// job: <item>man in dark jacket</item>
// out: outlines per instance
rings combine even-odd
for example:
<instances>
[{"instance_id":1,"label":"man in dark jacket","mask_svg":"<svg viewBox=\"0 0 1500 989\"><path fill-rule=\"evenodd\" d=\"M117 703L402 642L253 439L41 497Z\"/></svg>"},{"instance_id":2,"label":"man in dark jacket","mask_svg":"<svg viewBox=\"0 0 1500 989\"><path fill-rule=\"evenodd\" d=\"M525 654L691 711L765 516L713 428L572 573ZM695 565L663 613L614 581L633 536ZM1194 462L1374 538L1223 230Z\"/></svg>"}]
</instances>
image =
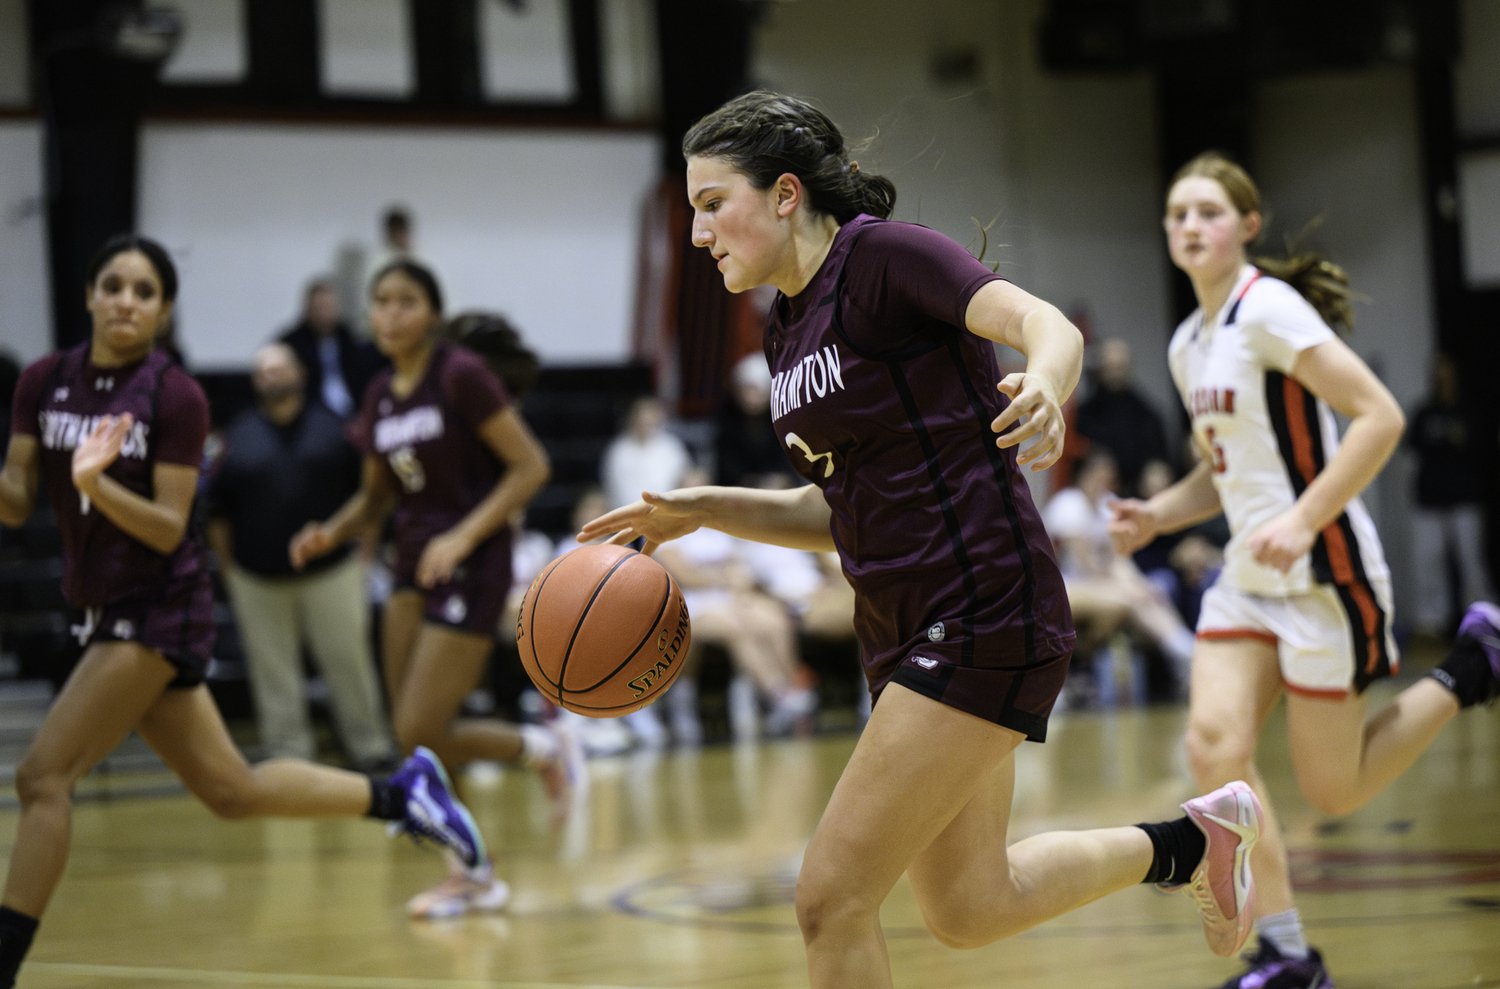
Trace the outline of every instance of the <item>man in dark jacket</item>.
<instances>
[{"instance_id":1,"label":"man in dark jacket","mask_svg":"<svg viewBox=\"0 0 1500 989\"><path fill-rule=\"evenodd\" d=\"M360 405L367 384L388 363L370 341L358 338L342 319L335 285L328 279L318 279L307 288L303 319L280 337L280 341L291 347L306 372L308 397L319 402L344 419L350 418Z\"/></svg>"},{"instance_id":2,"label":"man in dark jacket","mask_svg":"<svg viewBox=\"0 0 1500 989\"><path fill-rule=\"evenodd\" d=\"M1110 452L1117 463L1121 488L1120 494L1134 497L1143 468L1151 461L1158 460L1170 463L1162 420L1159 414L1131 383L1131 357L1128 343L1117 337L1101 342L1094 390L1088 399L1080 404L1076 423L1078 433Z\"/></svg>"},{"instance_id":3,"label":"man in dark jacket","mask_svg":"<svg viewBox=\"0 0 1500 989\"><path fill-rule=\"evenodd\" d=\"M362 457L344 436L344 422L320 403L306 401L302 370L288 345L270 344L257 353L252 378L259 405L240 414L226 430L223 453L210 486L209 542L218 556L245 652L263 749L267 755L311 759L317 754L309 722L301 656L305 639L324 678L346 752L355 766L368 769L389 763L395 754L375 674L362 563L346 546L295 573L289 559L290 538L309 521L325 519L359 487Z\"/></svg>"}]
</instances>

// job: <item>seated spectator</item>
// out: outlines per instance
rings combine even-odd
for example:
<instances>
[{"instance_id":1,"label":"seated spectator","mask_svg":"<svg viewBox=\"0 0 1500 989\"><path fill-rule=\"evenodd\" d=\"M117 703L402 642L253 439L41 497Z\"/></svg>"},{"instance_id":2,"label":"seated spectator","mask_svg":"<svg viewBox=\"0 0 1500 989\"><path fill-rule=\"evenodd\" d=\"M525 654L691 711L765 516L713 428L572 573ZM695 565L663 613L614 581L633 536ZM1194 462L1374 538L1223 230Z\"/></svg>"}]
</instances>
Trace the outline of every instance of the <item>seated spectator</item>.
<instances>
[{"instance_id":1,"label":"seated spectator","mask_svg":"<svg viewBox=\"0 0 1500 989\"><path fill-rule=\"evenodd\" d=\"M1059 492L1047 505L1042 517L1056 547L1075 621L1081 634L1077 654L1087 656L1123 629L1143 637L1169 659L1180 691L1186 690L1194 637L1160 589L1147 580L1130 558L1117 556L1109 532L1110 514L1108 509L1118 477L1113 456L1097 448L1081 462L1074 487Z\"/></svg>"},{"instance_id":2,"label":"seated spectator","mask_svg":"<svg viewBox=\"0 0 1500 989\"><path fill-rule=\"evenodd\" d=\"M745 675L771 707L765 721L765 733L774 736L790 733L809 734L817 699L798 656L795 625L784 603L756 588L754 576L740 552L740 541L717 530L702 528L661 546L655 555L681 585L692 620L693 645L715 644L728 652L737 673ZM730 724L737 738L753 737L758 730L759 711L747 703L736 704L731 683ZM676 691L686 677L690 685L681 687L684 696L693 696L691 669L685 668L672 691ZM683 487L704 483L707 478L697 470L683 477Z\"/></svg>"},{"instance_id":3,"label":"seated spectator","mask_svg":"<svg viewBox=\"0 0 1500 989\"><path fill-rule=\"evenodd\" d=\"M326 407L305 401L303 370L291 348L278 342L257 352L252 379L259 405L240 414L225 432L223 454L209 489L211 512L207 534L218 557L246 656L262 747L267 756L312 759L316 754L303 679L302 644L305 639L326 684L339 733L352 763L363 769L393 764L395 755L375 674L362 565L347 546L309 564L301 574L294 572L286 548L293 535L311 520L324 518L338 508L359 485L361 455L344 437L342 421Z\"/></svg>"},{"instance_id":4,"label":"seated spectator","mask_svg":"<svg viewBox=\"0 0 1500 989\"><path fill-rule=\"evenodd\" d=\"M664 402L653 396L642 396L633 402L628 413L625 430L609 444L602 459L600 477L610 510L636 501L644 490L667 491L681 486L681 477L693 464L685 443L666 428L667 414Z\"/></svg>"}]
</instances>

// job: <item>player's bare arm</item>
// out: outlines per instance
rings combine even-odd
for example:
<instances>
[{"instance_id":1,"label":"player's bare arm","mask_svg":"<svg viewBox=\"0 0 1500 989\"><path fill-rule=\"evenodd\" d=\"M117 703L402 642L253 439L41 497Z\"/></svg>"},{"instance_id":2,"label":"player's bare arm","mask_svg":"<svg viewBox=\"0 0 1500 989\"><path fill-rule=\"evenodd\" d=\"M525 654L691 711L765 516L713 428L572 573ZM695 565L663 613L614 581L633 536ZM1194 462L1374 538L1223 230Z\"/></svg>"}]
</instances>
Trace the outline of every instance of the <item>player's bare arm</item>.
<instances>
[{"instance_id":1,"label":"player's bare arm","mask_svg":"<svg viewBox=\"0 0 1500 989\"><path fill-rule=\"evenodd\" d=\"M449 579L457 566L483 542L508 523L510 517L523 508L551 476L550 462L544 450L512 406L496 412L481 424L477 434L506 466L506 471L490 493L450 530L432 539L422 553L415 575L418 587L430 588Z\"/></svg>"},{"instance_id":2,"label":"player's bare arm","mask_svg":"<svg viewBox=\"0 0 1500 989\"><path fill-rule=\"evenodd\" d=\"M583 543L612 534L611 542L623 544L644 536L648 555L660 544L706 526L743 539L820 552L835 550L829 528L831 513L820 489L810 484L799 488L772 490L710 486L681 489L665 493L643 492L643 499L604 515L586 524L577 537Z\"/></svg>"},{"instance_id":3,"label":"player's bare arm","mask_svg":"<svg viewBox=\"0 0 1500 989\"><path fill-rule=\"evenodd\" d=\"M1257 562L1285 571L1310 550L1318 532L1332 522L1352 499L1378 475L1399 442L1405 426L1404 416L1393 396L1357 355L1343 341L1335 339L1301 351L1293 368L1293 377L1351 421L1338 450L1289 511L1263 523L1246 543Z\"/></svg>"},{"instance_id":4,"label":"player's bare arm","mask_svg":"<svg viewBox=\"0 0 1500 989\"><path fill-rule=\"evenodd\" d=\"M363 461L361 487L334 515L322 523L310 522L293 537L289 545L289 557L294 568L299 571L311 560L325 555L386 519L394 508L397 498L394 480L381 458L368 454Z\"/></svg>"},{"instance_id":5,"label":"player's bare arm","mask_svg":"<svg viewBox=\"0 0 1500 989\"><path fill-rule=\"evenodd\" d=\"M30 516L35 505L40 470L36 437L14 433L10 438L4 466L0 470L0 524L14 528L21 527Z\"/></svg>"},{"instance_id":6,"label":"player's bare arm","mask_svg":"<svg viewBox=\"0 0 1500 989\"><path fill-rule=\"evenodd\" d=\"M196 490L198 470L195 466L159 462L153 469L154 498L147 498L125 487L103 472L119 455L123 439L135 420L128 414L119 417L103 416L89 435L74 449L72 471L74 484L93 510L99 511L123 531L155 551L166 555L176 550L184 535Z\"/></svg>"},{"instance_id":7,"label":"player's bare arm","mask_svg":"<svg viewBox=\"0 0 1500 989\"><path fill-rule=\"evenodd\" d=\"M1147 501L1136 499L1120 499L1111 504L1114 515L1110 530L1117 552L1124 554L1132 553L1150 543L1157 535L1175 532L1222 514L1222 506L1212 479L1212 465L1204 459L1183 478Z\"/></svg>"},{"instance_id":8,"label":"player's bare arm","mask_svg":"<svg viewBox=\"0 0 1500 989\"><path fill-rule=\"evenodd\" d=\"M980 288L970 301L965 316L967 328L977 335L1009 346L1027 356L1027 371L1006 376L998 387L1012 403L992 424L993 431L1004 434L996 442L1000 447L1012 447L1037 436L1032 445L1018 456L1018 462L1040 471L1054 464L1062 453L1065 428L1061 406L1076 388L1081 372L1083 342L1081 334L1056 307L1005 281L993 281ZM1008 433L1003 432L1024 415L1027 422Z\"/></svg>"}]
</instances>

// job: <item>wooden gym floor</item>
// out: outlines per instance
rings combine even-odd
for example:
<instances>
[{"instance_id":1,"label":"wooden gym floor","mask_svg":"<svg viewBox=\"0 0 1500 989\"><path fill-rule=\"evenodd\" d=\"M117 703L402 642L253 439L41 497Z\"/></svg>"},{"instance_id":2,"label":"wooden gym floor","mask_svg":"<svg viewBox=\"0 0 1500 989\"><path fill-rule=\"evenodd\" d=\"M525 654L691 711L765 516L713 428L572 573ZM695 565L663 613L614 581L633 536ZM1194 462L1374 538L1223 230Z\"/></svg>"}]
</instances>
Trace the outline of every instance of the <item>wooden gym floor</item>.
<instances>
[{"instance_id":1,"label":"wooden gym floor","mask_svg":"<svg viewBox=\"0 0 1500 989\"><path fill-rule=\"evenodd\" d=\"M91 778L79 791L71 863L19 980L24 989L228 986L327 989L583 989L587 987L696 987L774 989L807 985L791 902L798 857L856 740L847 733L816 739L596 760L592 793L563 832L549 832L538 783L526 772L470 779L468 797L516 894L507 913L417 924L403 917L403 902L441 876L436 855L387 838L375 822L219 821L188 797L159 795L171 781L156 777ZM1287 825L1311 941L1323 950L1340 989L1453 989L1500 985L1500 709L1462 714L1410 773L1368 807L1338 822L1321 819L1296 795L1279 720L1274 718L1261 756ZM898 986L1208 989L1239 968L1207 952L1190 902L1142 887L1123 892L1008 941L970 952L946 950L926 934L904 882L885 906L884 919ZM1048 744L1025 746L1020 755L1012 840L1039 831L1160 820L1191 793L1179 745L1184 709L1058 715ZM0 842L8 856L17 813L0 811Z\"/></svg>"}]
</instances>

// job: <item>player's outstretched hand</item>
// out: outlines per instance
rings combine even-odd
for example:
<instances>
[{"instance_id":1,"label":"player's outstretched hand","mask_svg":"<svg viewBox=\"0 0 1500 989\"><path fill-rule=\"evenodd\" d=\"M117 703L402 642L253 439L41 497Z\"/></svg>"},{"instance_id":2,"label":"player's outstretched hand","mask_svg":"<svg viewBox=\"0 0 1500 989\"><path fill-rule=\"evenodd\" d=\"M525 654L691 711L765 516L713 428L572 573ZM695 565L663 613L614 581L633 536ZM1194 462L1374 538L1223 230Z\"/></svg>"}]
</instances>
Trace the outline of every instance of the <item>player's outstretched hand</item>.
<instances>
[{"instance_id":1,"label":"player's outstretched hand","mask_svg":"<svg viewBox=\"0 0 1500 989\"><path fill-rule=\"evenodd\" d=\"M1158 533L1157 522L1144 501L1137 499L1119 499L1111 502L1113 517L1109 526L1109 533L1117 553L1126 557L1150 543Z\"/></svg>"},{"instance_id":2,"label":"player's outstretched hand","mask_svg":"<svg viewBox=\"0 0 1500 989\"><path fill-rule=\"evenodd\" d=\"M623 545L643 537L645 541L642 552L651 556L661 543L683 536L699 528L704 522L699 502L701 489L686 488L663 493L643 492L641 500L612 511L585 524L577 535L578 541L585 544L609 535L608 543Z\"/></svg>"},{"instance_id":3,"label":"player's outstretched hand","mask_svg":"<svg viewBox=\"0 0 1500 989\"><path fill-rule=\"evenodd\" d=\"M1245 544L1253 558L1259 563L1285 573L1303 556L1309 553L1318 534L1304 521L1295 507L1266 521L1256 528Z\"/></svg>"},{"instance_id":4,"label":"player's outstretched hand","mask_svg":"<svg viewBox=\"0 0 1500 989\"><path fill-rule=\"evenodd\" d=\"M997 388L1011 400L1008 408L992 422L992 430L1002 434L996 444L1002 448L1015 446L1033 437L1036 441L1017 457L1019 465L1030 465L1033 471L1041 471L1053 465L1062 454L1065 434L1065 421L1059 403L1051 385L1043 376L1022 372L1008 374L999 384ZM1011 432L1004 433L1024 415L1028 420Z\"/></svg>"},{"instance_id":5,"label":"player's outstretched hand","mask_svg":"<svg viewBox=\"0 0 1500 989\"><path fill-rule=\"evenodd\" d=\"M89 494L98 478L119 456L125 439L135 421L129 412L118 416L106 415L99 418L93 429L75 448L71 466L72 478L76 488L85 495Z\"/></svg>"}]
</instances>

